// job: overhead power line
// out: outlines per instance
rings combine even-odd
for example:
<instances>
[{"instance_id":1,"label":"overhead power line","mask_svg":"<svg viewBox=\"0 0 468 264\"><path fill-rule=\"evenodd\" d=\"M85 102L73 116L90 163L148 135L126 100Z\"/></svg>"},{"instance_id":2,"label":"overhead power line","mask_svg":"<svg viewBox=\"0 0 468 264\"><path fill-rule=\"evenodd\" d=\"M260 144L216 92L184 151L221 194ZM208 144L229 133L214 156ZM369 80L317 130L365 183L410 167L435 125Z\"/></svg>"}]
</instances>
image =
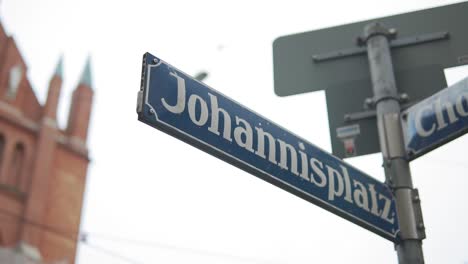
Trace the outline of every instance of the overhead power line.
<instances>
[{"instance_id":1,"label":"overhead power line","mask_svg":"<svg viewBox=\"0 0 468 264\"><path fill-rule=\"evenodd\" d=\"M79 240L82 244L108 255L122 260L132 264L143 264L142 262L138 262L128 257L119 254L113 251L100 246L98 246L89 243L89 236L115 242L120 242L137 246L149 248L156 248L177 251L181 251L196 255L214 257L228 259L242 262L246 262L262 264L277 264L280 262L273 262L273 261L224 253L207 250L191 248L151 241L140 240L127 238L104 234L83 232L79 235ZM17 219L28 224L55 234L69 240L75 241L75 232L62 230L55 227L33 221L11 212L0 208L0 214L12 218Z\"/></svg>"},{"instance_id":2,"label":"overhead power line","mask_svg":"<svg viewBox=\"0 0 468 264\"><path fill-rule=\"evenodd\" d=\"M86 241L81 241L82 243L88 247L112 257L116 258L131 264L144 264L143 262L139 262L126 256L121 255L113 251L90 243Z\"/></svg>"},{"instance_id":3,"label":"overhead power line","mask_svg":"<svg viewBox=\"0 0 468 264\"><path fill-rule=\"evenodd\" d=\"M132 239L105 234L93 233L84 233L83 237L84 237L86 241L90 237L100 238L104 240L129 244L137 246L141 246L151 248L156 248L177 251L181 251L192 254L197 255L213 257L228 259L241 262L246 262L262 264L273 264L271 263L279 264L279 262L249 257L240 256L236 255L213 251L180 246L176 245L172 245L158 242Z\"/></svg>"}]
</instances>

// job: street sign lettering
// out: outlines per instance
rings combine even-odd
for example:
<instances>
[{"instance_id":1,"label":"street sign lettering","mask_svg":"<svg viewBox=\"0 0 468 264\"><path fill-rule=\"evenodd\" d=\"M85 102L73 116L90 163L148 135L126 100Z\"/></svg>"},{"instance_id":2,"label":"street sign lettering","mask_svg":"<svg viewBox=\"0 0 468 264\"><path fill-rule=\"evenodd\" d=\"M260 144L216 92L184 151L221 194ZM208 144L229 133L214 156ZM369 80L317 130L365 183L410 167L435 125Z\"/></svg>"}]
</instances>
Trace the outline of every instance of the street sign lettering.
<instances>
[{"instance_id":1,"label":"street sign lettering","mask_svg":"<svg viewBox=\"0 0 468 264\"><path fill-rule=\"evenodd\" d=\"M410 158L414 158L428 152L432 149L445 143L467 132L468 130L468 77L459 82L416 104L403 113L403 127L405 127L405 136L407 152Z\"/></svg>"},{"instance_id":2,"label":"street sign lettering","mask_svg":"<svg viewBox=\"0 0 468 264\"><path fill-rule=\"evenodd\" d=\"M139 93L139 101L137 110L140 121L163 131L211 154L279 187L334 213L394 242L399 231L393 195L387 186L301 138L178 70L165 62L147 53L144 57L141 89Z\"/></svg>"}]
</instances>

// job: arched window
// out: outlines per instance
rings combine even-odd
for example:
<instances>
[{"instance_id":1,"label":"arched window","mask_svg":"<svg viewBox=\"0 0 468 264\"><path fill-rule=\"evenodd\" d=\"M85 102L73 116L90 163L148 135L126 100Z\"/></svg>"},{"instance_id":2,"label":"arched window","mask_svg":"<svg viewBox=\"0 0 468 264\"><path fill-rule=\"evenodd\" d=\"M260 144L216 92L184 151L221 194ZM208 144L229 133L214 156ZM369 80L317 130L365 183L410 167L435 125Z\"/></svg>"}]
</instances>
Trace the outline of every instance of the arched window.
<instances>
[{"instance_id":1,"label":"arched window","mask_svg":"<svg viewBox=\"0 0 468 264\"><path fill-rule=\"evenodd\" d=\"M9 176L9 181L6 183L17 187L18 187L21 182L22 174L24 163L25 154L24 145L18 142L15 146L12 158Z\"/></svg>"},{"instance_id":2,"label":"arched window","mask_svg":"<svg viewBox=\"0 0 468 264\"><path fill-rule=\"evenodd\" d=\"M21 80L23 77L23 71L20 65L14 65L16 66L12 67L9 73L9 78L7 94L7 98L10 99L14 99L16 96Z\"/></svg>"}]
</instances>

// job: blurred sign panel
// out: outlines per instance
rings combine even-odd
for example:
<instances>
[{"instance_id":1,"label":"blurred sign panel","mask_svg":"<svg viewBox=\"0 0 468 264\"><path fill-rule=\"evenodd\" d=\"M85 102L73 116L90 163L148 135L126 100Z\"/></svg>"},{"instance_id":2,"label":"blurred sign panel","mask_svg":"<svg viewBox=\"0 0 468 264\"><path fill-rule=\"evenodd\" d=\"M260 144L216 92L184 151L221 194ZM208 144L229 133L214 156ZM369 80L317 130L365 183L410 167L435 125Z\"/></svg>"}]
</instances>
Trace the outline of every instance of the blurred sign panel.
<instances>
[{"instance_id":1,"label":"blurred sign panel","mask_svg":"<svg viewBox=\"0 0 468 264\"><path fill-rule=\"evenodd\" d=\"M403 113L403 123L406 147L408 155L411 159L424 154L433 149L468 132L468 77L461 81L441 91L411 107Z\"/></svg>"},{"instance_id":2,"label":"blurred sign panel","mask_svg":"<svg viewBox=\"0 0 468 264\"><path fill-rule=\"evenodd\" d=\"M351 48L357 48L356 38L363 33L364 26L374 21L378 21L389 27L396 28L398 33L397 38L393 43L398 43L399 48L392 49L392 56L395 72L405 72L432 65L437 65L442 69L459 65L468 64L468 36L466 29L468 22L468 2L464 2L435 8L375 19L339 26L302 33L280 37L273 42L274 78L275 93L280 96L285 96L326 89L333 87L342 86L351 81L362 80L370 80L367 56L364 49L354 55L319 62L313 59L314 56L318 57L340 51L344 54ZM448 33L448 38L437 38L440 40L424 41L441 33ZM404 86L398 86L399 91L404 92L410 88ZM408 45L412 42L424 42L424 44L414 45ZM429 87L423 89L441 89L445 87ZM430 79L433 77L429 75L424 78ZM417 94L409 96L421 97ZM355 97L357 101L363 99Z\"/></svg>"},{"instance_id":3,"label":"blurred sign panel","mask_svg":"<svg viewBox=\"0 0 468 264\"><path fill-rule=\"evenodd\" d=\"M281 188L394 242L399 229L393 195L387 186L285 129L196 80L172 66L147 53L144 57L141 89L139 93L137 110L139 120L151 126L161 130ZM184 160L180 155L175 157L179 163L175 167L184 165ZM216 171L216 168L206 168L210 171Z\"/></svg>"}]
</instances>

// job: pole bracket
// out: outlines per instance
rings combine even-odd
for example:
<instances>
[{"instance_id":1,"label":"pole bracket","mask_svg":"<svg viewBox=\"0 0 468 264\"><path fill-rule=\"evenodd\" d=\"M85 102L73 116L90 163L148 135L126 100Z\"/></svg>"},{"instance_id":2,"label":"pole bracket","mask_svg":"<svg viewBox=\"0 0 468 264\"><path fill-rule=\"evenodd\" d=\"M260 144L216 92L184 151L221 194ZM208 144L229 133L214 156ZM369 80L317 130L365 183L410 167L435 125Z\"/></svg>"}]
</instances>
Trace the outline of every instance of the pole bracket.
<instances>
[{"instance_id":1,"label":"pole bracket","mask_svg":"<svg viewBox=\"0 0 468 264\"><path fill-rule=\"evenodd\" d=\"M387 37L388 40L392 40L396 38L397 32L398 31L394 28L388 28L384 27L381 23L377 22L375 22L366 26L364 30L364 34L358 37L356 41L358 46L365 46L368 40L373 37L379 35Z\"/></svg>"},{"instance_id":2,"label":"pole bracket","mask_svg":"<svg viewBox=\"0 0 468 264\"><path fill-rule=\"evenodd\" d=\"M444 40L448 40L450 36L448 31L441 31L414 36L399 38L391 39L390 46L392 49L404 47L421 44L437 41ZM358 47L349 48L336 51L329 52L321 54L316 54L312 55L312 60L316 63L324 62L337 59L365 54L367 51L365 45L361 46L359 42L364 42L363 36L359 36L357 40ZM464 61L468 60L468 56L463 56L458 59L461 64Z\"/></svg>"},{"instance_id":3,"label":"pole bracket","mask_svg":"<svg viewBox=\"0 0 468 264\"><path fill-rule=\"evenodd\" d=\"M373 105L373 98L367 98L364 104L364 111L358 112L348 113L344 115L343 120L345 123L360 121L360 120L376 118L377 114L376 115L376 110L369 110L372 108L370 107L375 108L375 105ZM403 104L401 106L402 111L403 111L407 109L417 103L420 100L416 100L411 102ZM401 117L403 118L403 119L407 117L403 112ZM405 99L403 99L399 102L403 103ZM405 95L406 94L401 94L400 98ZM372 105L368 106L367 106L368 101L370 104Z\"/></svg>"},{"instance_id":4,"label":"pole bracket","mask_svg":"<svg viewBox=\"0 0 468 264\"><path fill-rule=\"evenodd\" d=\"M407 189L405 190L400 190L400 192L406 192L401 194L405 197L405 193L410 195L411 200L411 204L409 204L403 208L400 208L401 212L403 210L411 211L413 212L413 217L411 223L406 225L400 225L400 231L398 234L398 239L397 243L402 240L418 240L420 241L426 238L425 227L422 215L422 211L418 189Z\"/></svg>"},{"instance_id":5,"label":"pole bracket","mask_svg":"<svg viewBox=\"0 0 468 264\"><path fill-rule=\"evenodd\" d=\"M393 159L384 159L382 167L384 168L386 177L386 183L392 190L403 189L411 189L413 185L411 178L409 174L409 164L405 159L401 158L395 158ZM400 173L400 177L397 177L397 173ZM400 172L406 172L403 174Z\"/></svg>"},{"instance_id":6,"label":"pole bracket","mask_svg":"<svg viewBox=\"0 0 468 264\"><path fill-rule=\"evenodd\" d=\"M409 101L409 97L407 93L402 93L396 96L390 95L388 95L377 97L370 97L365 99L364 104L364 109L366 110L370 109L375 108L376 104L381 101L388 100L395 100L399 102L401 104L407 103Z\"/></svg>"}]
</instances>

